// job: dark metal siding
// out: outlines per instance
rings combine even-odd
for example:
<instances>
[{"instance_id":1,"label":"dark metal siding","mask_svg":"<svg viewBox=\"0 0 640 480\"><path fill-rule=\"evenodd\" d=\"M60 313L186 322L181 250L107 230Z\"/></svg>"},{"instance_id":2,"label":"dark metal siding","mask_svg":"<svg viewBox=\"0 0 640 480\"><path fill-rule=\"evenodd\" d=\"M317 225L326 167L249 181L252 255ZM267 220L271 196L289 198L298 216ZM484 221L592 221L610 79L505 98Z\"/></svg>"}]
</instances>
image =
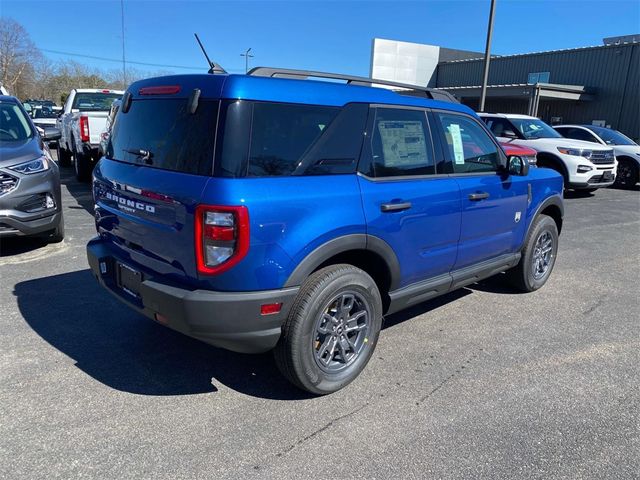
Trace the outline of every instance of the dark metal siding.
<instances>
[{"instance_id":1,"label":"dark metal siding","mask_svg":"<svg viewBox=\"0 0 640 480\"><path fill-rule=\"evenodd\" d=\"M492 58L490 66L489 85L526 83L529 73L550 71L550 83L574 85L582 85L594 89L595 97L593 101L576 102L562 101L541 101L539 113L544 119L549 120L551 116L562 116L564 122L589 123L593 120L604 120L613 127L636 139L640 138L639 104L640 86L640 43L595 47ZM483 63L482 59L442 63L438 65L437 76L437 87L442 88L453 86L475 86L481 84Z\"/></svg>"}]
</instances>

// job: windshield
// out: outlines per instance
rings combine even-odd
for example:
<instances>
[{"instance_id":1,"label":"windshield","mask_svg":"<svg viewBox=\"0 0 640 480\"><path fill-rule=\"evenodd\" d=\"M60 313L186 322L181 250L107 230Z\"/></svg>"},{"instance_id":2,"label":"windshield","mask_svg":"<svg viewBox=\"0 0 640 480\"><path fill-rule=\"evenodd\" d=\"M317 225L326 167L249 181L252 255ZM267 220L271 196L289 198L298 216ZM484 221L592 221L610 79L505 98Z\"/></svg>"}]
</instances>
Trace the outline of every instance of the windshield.
<instances>
[{"instance_id":1,"label":"windshield","mask_svg":"<svg viewBox=\"0 0 640 480\"><path fill-rule=\"evenodd\" d=\"M16 103L10 102L4 102L0 101L0 143L4 142L23 141L32 138L34 134L31 128L30 123L23 111Z\"/></svg>"},{"instance_id":2,"label":"windshield","mask_svg":"<svg viewBox=\"0 0 640 480\"><path fill-rule=\"evenodd\" d=\"M637 144L620 132L611 129L600 127L589 126L588 128L598 135L607 145L635 145Z\"/></svg>"},{"instance_id":3,"label":"windshield","mask_svg":"<svg viewBox=\"0 0 640 480\"><path fill-rule=\"evenodd\" d=\"M72 108L82 111L108 111L115 100L121 98L122 94L117 93L87 92L78 92L75 97Z\"/></svg>"},{"instance_id":4,"label":"windshield","mask_svg":"<svg viewBox=\"0 0 640 480\"><path fill-rule=\"evenodd\" d=\"M33 112L33 118L35 119L46 118L55 118L57 117L56 112L49 108L44 107L44 108L35 109Z\"/></svg>"},{"instance_id":5,"label":"windshield","mask_svg":"<svg viewBox=\"0 0 640 480\"><path fill-rule=\"evenodd\" d=\"M539 119L517 118L508 118L511 122L522 134L526 139L547 138L562 138L562 136L551 127Z\"/></svg>"},{"instance_id":6,"label":"windshield","mask_svg":"<svg viewBox=\"0 0 640 480\"><path fill-rule=\"evenodd\" d=\"M186 99L147 99L134 100L126 113L118 112L108 144L106 157L124 162L200 175L211 175L213 167L213 150L216 127L218 107L218 101L201 100L195 113L190 113Z\"/></svg>"}]
</instances>

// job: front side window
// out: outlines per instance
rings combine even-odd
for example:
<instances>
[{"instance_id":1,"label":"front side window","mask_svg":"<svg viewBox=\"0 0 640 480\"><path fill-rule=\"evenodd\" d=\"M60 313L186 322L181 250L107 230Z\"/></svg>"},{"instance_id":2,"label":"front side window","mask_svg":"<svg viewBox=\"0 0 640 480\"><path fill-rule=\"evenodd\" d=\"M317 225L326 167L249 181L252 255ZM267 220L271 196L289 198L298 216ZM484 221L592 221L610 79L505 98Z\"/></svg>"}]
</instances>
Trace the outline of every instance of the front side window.
<instances>
[{"instance_id":1,"label":"front side window","mask_svg":"<svg viewBox=\"0 0 640 480\"><path fill-rule=\"evenodd\" d=\"M484 120L488 127L496 137L518 138L517 130L506 118L490 117L485 117Z\"/></svg>"},{"instance_id":2,"label":"front side window","mask_svg":"<svg viewBox=\"0 0 640 480\"><path fill-rule=\"evenodd\" d=\"M500 161L500 155L498 148L489 135L478 123L470 118L461 115L440 112L435 115L439 121L444 133L444 148L447 159L447 173L465 173L494 172L499 169Z\"/></svg>"},{"instance_id":3,"label":"front side window","mask_svg":"<svg viewBox=\"0 0 640 480\"><path fill-rule=\"evenodd\" d=\"M376 177L386 177L416 175L428 175L436 173L435 169L432 145L425 112L421 110L386 108L376 108L373 115L370 150L370 166L367 173Z\"/></svg>"},{"instance_id":4,"label":"front side window","mask_svg":"<svg viewBox=\"0 0 640 480\"><path fill-rule=\"evenodd\" d=\"M567 138L585 141L595 143L599 143L595 137L589 132L585 130L577 128L560 128L556 130L565 137Z\"/></svg>"}]
</instances>

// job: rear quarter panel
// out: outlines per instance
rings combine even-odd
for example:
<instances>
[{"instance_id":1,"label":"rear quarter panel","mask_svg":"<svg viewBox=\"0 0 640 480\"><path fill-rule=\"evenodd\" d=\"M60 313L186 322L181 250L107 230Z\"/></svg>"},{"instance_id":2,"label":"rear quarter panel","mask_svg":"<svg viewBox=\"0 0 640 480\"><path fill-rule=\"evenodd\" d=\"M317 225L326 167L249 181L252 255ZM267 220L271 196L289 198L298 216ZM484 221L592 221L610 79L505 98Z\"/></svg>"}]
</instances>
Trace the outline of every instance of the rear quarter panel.
<instances>
[{"instance_id":1,"label":"rear quarter panel","mask_svg":"<svg viewBox=\"0 0 640 480\"><path fill-rule=\"evenodd\" d=\"M211 205L246 205L249 211L250 227L250 247L247 256L230 270L208 278L210 288L222 291L246 291L281 288L297 265L316 248L330 240L345 235L366 233L364 215L356 175L337 175L329 176L247 178L237 179L213 178L209 180L201 202Z\"/></svg>"}]
</instances>

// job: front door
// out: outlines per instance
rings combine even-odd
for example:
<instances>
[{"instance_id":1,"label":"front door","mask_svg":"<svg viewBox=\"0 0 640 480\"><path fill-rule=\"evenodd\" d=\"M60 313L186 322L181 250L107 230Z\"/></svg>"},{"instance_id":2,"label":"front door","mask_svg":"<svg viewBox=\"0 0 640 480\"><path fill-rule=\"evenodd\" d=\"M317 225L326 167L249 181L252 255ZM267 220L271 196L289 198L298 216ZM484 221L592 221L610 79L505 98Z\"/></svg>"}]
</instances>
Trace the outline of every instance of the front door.
<instances>
[{"instance_id":1,"label":"front door","mask_svg":"<svg viewBox=\"0 0 640 480\"><path fill-rule=\"evenodd\" d=\"M464 268L517 250L525 226L528 195L526 178L509 175L501 165L505 164L504 154L495 140L481 123L471 116L441 111L435 111L434 115L443 143L444 154L447 160L447 170L457 182L460 188L462 211L460 236L458 244L458 252L454 270Z\"/></svg>"}]
</instances>

